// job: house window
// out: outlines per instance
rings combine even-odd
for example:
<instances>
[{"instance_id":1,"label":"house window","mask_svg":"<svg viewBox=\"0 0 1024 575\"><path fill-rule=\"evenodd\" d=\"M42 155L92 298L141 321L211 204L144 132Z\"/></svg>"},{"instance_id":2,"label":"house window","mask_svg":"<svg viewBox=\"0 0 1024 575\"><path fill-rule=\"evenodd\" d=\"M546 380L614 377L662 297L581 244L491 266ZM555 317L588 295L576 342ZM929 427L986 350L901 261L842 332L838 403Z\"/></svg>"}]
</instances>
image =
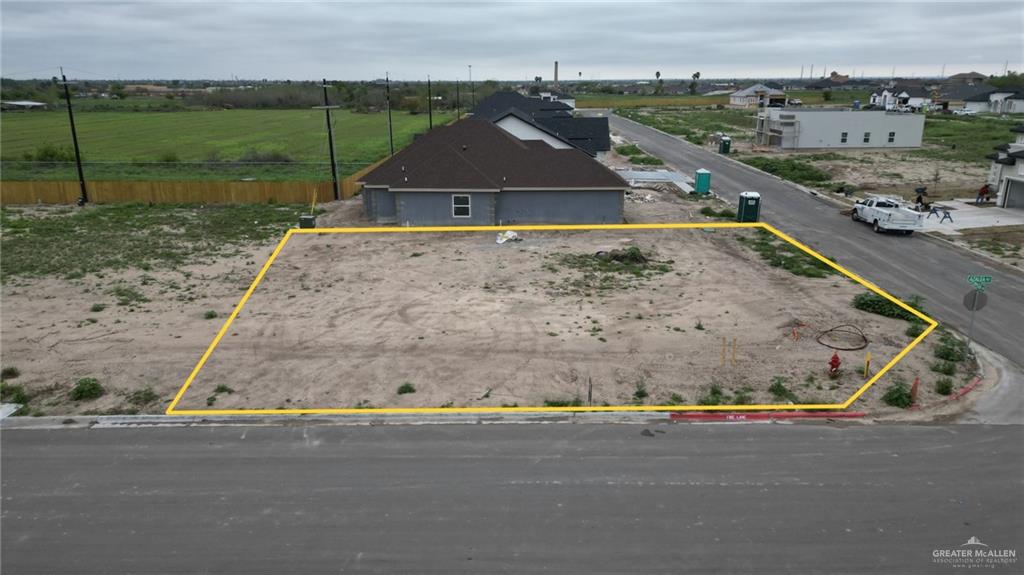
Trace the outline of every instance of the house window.
<instances>
[{"instance_id":1,"label":"house window","mask_svg":"<svg viewBox=\"0 0 1024 575\"><path fill-rule=\"evenodd\" d=\"M895 132L889 132L888 135L888 143L894 143L895 139Z\"/></svg>"},{"instance_id":2,"label":"house window","mask_svg":"<svg viewBox=\"0 0 1024 575\"><path fill-rule=\"evenodd\" d=\"M871 132L865 132L863 136L863 143L868 144L866 143L870 143L871 136Z\"/></svg>"},{"instance_id":3,"label":"house window","mask_svg":"<svg viewBox=\"0 0 1024 575\"><path fill-rule=\"evenodd\" d=\"M452 213L453 217L465 217L467 218L471 216L471 200L469 195L452 195Z\"/></svg>"},{"instance_id":4,"label":"house window","mask_svg":"<svg viewBox=\"0 0 1024 575\"><path fill-rule=\"evenodd\" d=\"M841 143L845 144L848 140L848 132L842 132L841 135Z\"/></svg>"}]
</instances>

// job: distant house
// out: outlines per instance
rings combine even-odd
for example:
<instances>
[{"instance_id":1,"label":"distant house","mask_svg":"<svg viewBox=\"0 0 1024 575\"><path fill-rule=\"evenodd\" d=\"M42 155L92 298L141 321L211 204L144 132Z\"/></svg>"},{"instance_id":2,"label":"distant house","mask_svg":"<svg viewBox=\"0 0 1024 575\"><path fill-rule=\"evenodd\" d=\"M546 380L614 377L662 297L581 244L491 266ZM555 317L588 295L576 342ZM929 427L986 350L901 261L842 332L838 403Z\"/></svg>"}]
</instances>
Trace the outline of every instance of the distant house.
<instances>
[{"instance_id":1,"label":"distant house","mask_svg":"<svg viewBox=\"0 0 1024 575\"><path fill-rule=\"evenodd\" d=\"M514 132L484 118L471 117L426 133L366 175L362 180L364 212L371 221L411 226L442 225L510 225L532 223L621 223L623 216L624 194L629 185L619 176L577 148L557 139L518 137Z\"/></svg>"},{"instance_id":2,"label":"distant house","mask_svg":"<svg viewBox=\"0 0 1024 575\"><path fill-rule=\"evenodd\" d=\"M921 146L925 118L923 114L893 113L882 111L854 110L830 108L766 108L758 113L755 141L759 145L776 146L783 149L855 148L912 148Z\"/></svg>"},{"instance_id":3,"label":"distant house","mask_svg":"<svg viewBox=\"0 0 1024 575\"><path fill-rule=\"evenodd\" d=\"M965 99L964 108L979 112L986 112L1002 114L1024 113L1024 88L1013 89L993 88L992 90L980 93Z\"/></svg>"},{"instance_id":4,"label":"distant house","mask_svg":"<svg viewBox=\"0 0 1024 575\"><path fill-rule=\"evenodd\" d=\"M584 151L594 157L611 149L609 121L607 117L573 117L571 106L563 100L555 99L530 98L514 92L497 92L480 102L474 110L474 116L487 119L497 123L501 122L506 126L514 126L519 130L518 134L530 133L537 139L544 139L539 134L543 133L561 140Z\"/></svg>"},{"instance_id":5,"label":"distant house","mask_svg":"<svg viewBox=\"0 0 1024 575\"><path fill-rule=\"evenodd\" d=\"M564 103L575 111L576 105L574 96L563 93L557 92L540 91L538 97L542 100L551 102L551 101Z\"/></svg>"},{"instance_id":6,"label":"distant house","mask_svg":"<svg viewBox=\"0 0 1024 575\"><path fill-rule=\"evenodd\" d=\"M0 101L0 109L5 110L20 110L47 109L47 103L25 100L15 100L13 101Z\"/></svg>"},{"instance_id":7,"label":"distant house","mask_svg":"<svg viewBox=\"0 0 1024 575\"><path fill-rule=\"evenodd\" d=\"M763 107L773 105L785 105L786 101L786 95L784 91L768 87L763 84L756 84L730 94L730 106L739 107L752 107L750 106Z\"/></svg>"},{"instance_id":8,"label":"distant house","mask_svg":"<svg viewBox=\"0 0 1024 575\"><path fill-rule=\"evenodd\" d=\"M971 72L955 74L947 78L947 82L954 84L962 84L971 85L983 83L987 79L986 75L973 71Z\"/></svg>"},{"instance_id":9,"label":"distant house","mask_svg":"<svg viewBox=\"0 0 1024 575\"><path fill-rule=\"evenodd\" d=\"M1024 209L1024 124L1020 124L1011 129L1015 136L1015 142L995 147L996 152L985 156L992 161L987 181L991 189L997 191L996 204L1002 208Z\"/></svg>"},{"instance_id":10,"label":"distant house","mask_svg":"<svg viewBox=\"0 0 1024 575\"><path fill-rule=\"evenodd\" d=\"M919 86L895 86L878 90L871 94L870 101L871 105L888 110L900 108L910 108L916 110L924 109L932 104L931 92L927 88Z\"/></svg>"}]
</instances>

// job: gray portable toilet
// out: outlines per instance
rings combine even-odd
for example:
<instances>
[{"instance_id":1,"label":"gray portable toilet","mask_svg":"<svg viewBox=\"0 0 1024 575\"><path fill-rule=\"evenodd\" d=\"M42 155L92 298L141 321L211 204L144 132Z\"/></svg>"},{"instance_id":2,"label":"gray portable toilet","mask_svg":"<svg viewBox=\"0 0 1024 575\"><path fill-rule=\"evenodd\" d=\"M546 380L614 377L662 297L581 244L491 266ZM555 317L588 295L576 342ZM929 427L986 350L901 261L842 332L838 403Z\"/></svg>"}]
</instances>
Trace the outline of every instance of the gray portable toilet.
<instances>
[{"instance_id":1,"label":"gray portable toilet","mask_svg":"<svg viewBox=\"0 0 1024 575\"><path fill-rule=\"evenodd\" d=\"M757 222L759 218L761 199L759 192L747 191L739 193L739 202L737 212L737 222Z\"/></svg>"},{"instance_id":2,"label":"gray portable toilet","mask_svg":"<svg viewBox=\"0 0 1024 575\"><path fill-rule=\"evenodd\" d=\"M731 138L728 136L723 136L719 143L719 153L724 154L729 154L731 147Z\"/></svg>"},{"instance_id":3,"label":"gray portable toilet","mask_svg":"<svg viewBox=\"0 0 1024 575\"><path fill-rule=\"evenodd\" d=\"M708 194L710 190L711 171L701 168L696 170L694 180L694 191L698 194Z\"/></svg>"}]
</instances>

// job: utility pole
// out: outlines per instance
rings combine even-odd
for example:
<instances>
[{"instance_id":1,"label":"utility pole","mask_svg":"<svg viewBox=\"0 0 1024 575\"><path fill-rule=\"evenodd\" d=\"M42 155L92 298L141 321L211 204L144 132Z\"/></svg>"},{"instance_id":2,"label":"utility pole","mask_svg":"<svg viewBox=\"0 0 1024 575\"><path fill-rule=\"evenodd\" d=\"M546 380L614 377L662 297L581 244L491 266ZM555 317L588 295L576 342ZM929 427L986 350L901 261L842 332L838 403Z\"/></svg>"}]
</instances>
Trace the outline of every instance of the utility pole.
<instances>
[{"instance_id":1,"label":"utility pole","mask_svg":"<svg viewBox=\"0 0 1024 575\"><path fill-rule=\"evenodd\" d=\"M386 102L388 125L388 131L390 155L394 155L393 131L390 92L389 74L386 71Z\"/></svg>"},{"instance_id":2,"label":"utility pole","mask_svg":"<svg viewBox=\"0 0 1024 575\"><path fill-rule=\"evenodd\" d=\"M84 206L88 201L88 196L86 183L83 170L80 151L74 118L69 88L69 83L66 79L62 67L60 68L62 81L60 83L64 88L64 93L68 110L69 120L75 155L77 171L80 185L80 196L77 201L78 206Z\"/></svg>"},{"instance_id":3,"label":"utility pole","mask_svg":"<svg viewBox=\"0 0 1024 575\"><path fill-rule=\"evenodd\" d=\"M432 103L431 86L431 82L428 74L427 81L427 88L428 110L428 130L432 130Z\"/></svg>"},{"instance_id":4,"label":"utility pole","mask_svg":"<svg viewBox=\"0 0 1024 575\"><path fill-rule=\"evenodd\" d=\"M328 84L325 78L322 83L324 103L323 106L313 107L324 109L326 115L327 131L332 178L334 196L334 200L337 201L341 199L334 145L330 110L340 106L330 106L328 98Z\"/></svg>"},{"instance_id":5,"label":"utility pole","mask_svg":"<svg viewBox=\"0 0 1024 575\"><path fill-rule=\"evenodd\" d=\"M457 113L456 118L457 120L461 118L460 97L460 83L457 77L455 82L456 92L456 111Z\"/></svg>"},{"instance_id":6,"label":"utility pole","mask_svg":"<svg viewBox=\"0 0 1024 575\"><path fill-rule=\"evenodd\" d=\"M472 80L472 65L469 65L469 82L471 90L471 103L473 108L475 108L475 86Z\"/></svg>"}]
</instances>

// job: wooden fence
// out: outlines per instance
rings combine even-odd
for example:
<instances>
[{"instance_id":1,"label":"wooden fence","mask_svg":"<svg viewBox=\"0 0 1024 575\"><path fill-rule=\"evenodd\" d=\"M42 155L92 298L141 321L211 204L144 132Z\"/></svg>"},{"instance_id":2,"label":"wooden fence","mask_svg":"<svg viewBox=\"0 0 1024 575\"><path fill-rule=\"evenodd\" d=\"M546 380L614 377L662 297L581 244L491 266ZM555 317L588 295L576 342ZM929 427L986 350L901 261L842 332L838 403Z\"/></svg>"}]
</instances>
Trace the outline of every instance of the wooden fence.
<instances>
[{"instance_id":1,"label":"wooden fence","mask_svg":"<svg viewBox=\"0 0 1024 575\"><path fill-rule=\"evenodd\" d=\"M333 201L333 190L331 181L307 182L228 181L96 181L86 183L90 202L101 203L266 203L272 201L280 203L310 203L315 195L318 203ZM7 205L22 204L74 204L81 193L78 181L0 181L0 203ZM381 160L345 178L340 184L342 199L348 199L358 194L362 188L356 182L384 160Z\"/></svg>"}]
</instances>

